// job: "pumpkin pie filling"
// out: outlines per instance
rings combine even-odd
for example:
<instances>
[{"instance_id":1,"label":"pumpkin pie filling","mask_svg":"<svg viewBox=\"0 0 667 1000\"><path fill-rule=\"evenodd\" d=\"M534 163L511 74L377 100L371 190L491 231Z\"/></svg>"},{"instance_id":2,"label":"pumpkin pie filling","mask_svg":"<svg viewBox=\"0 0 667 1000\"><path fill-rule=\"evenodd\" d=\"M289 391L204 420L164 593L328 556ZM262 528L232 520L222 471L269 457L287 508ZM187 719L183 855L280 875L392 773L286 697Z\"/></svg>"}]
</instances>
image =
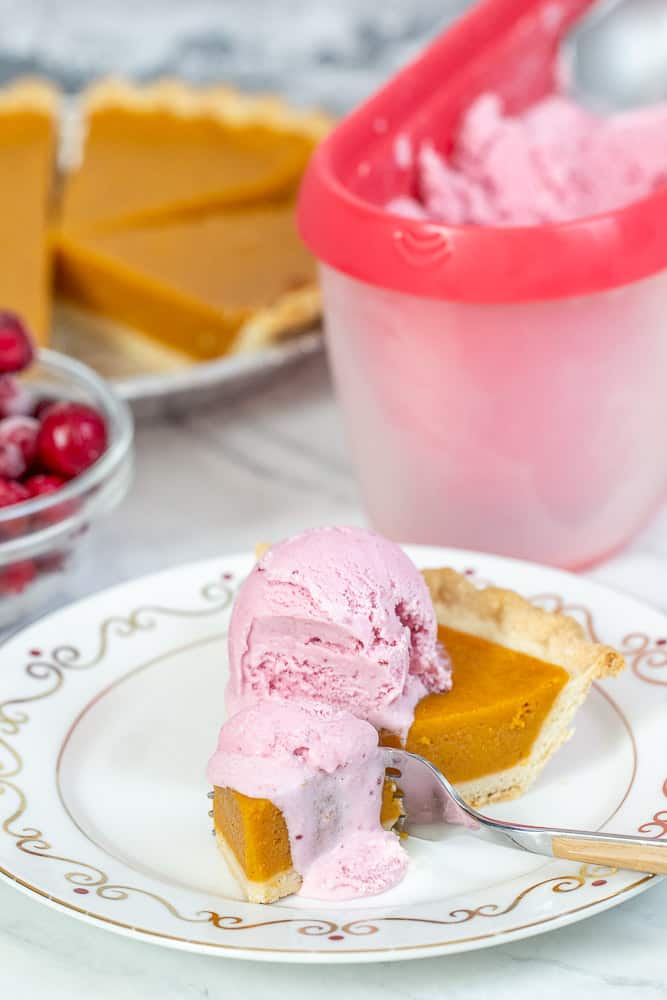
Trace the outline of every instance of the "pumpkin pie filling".
<instances>
[{"instance_id":1,"label":"pumpkin pie filling","mask_svg":"<svg viewBox=\"0 0 667 1000\"><path fill-rule=\"evenodd\" d=\"M302 244L294 224L294 195L273 201L237 207L206 216L140 226L61 235L57 265L58 285L63 296L86 308L144 332L189 355L202 360L219 356L230 349L241 329L266 310L277 310L281 301L288 310L291 303L298 303L302 310L302 325L315 320L320 305L315 289L316 272L314 260Z\"/></svg>"},{"instance_id":2,"label":"pumpkin pie filling","mask_svg":"<svg viewBox=\"0 0 667 1000\"><path fill-rule=\"evenodd\" d=\"M50 265L47 239L56 130L56 94L47 84L27 80L19 82L0 93L0 190L4 253L0 270L0 300L3 308L10 309L20 315L42 343L46 343L50 316Z\"/></svg>"},{"instance_id":3,"label":"pumpkin pie filling","mask_svg":"<svg viewBox=\"0 0 667 1000\"><path fill-rule=\"evenodd\" d=\"M217 835L223 837L236 858L246 877L250 882L263 883L292 868L292 858L287 828L283 814L270 800L253 798L232 789L215 787L213 803L214 825Z\"/></svg>"},{"instance_id":4,"label":"pumpkin pie filling","mask_svg":"<svg viewBox=\"0 0 667 1000\"><path fill-rule=\"evenodd\" d=\"M292 870L293 863L287 827L282 811L270 800L249 797L234 789L215 787L213 802L213 818L216 834L224 839L249 882L265 884L280 874ZM402 809L394 782L386 778L383 789L380 819L384 829L392 829L401 817Z\"/></svg>"},{"instance_id":5,"label":"pumpkin pie filling","mask_svg":"<svg viewBox=\"0 0 667 1000\"><path fill-rule=\"evenodd\" d=\"M376 894L399 882L408 862L398 837L387 828L402 814L394 783L386 778L376 730L367 722L323 703L261 701L233 715L220 729L217 747L208 764L207 775L213 787L213 822L218 845L249 901L268 902L298 891L309 898L347 899Z\"/></svg>"},{"instance_id":6,"label":"pumpkin pie filling","mask_svg":"<svg viewBox=\"0 0 667 1000\"><path fill-rule=\"evenodd\" d=\"M426 757L455 783L468 781L515 766L528 759L535 740L559 693L568 681L568 672L563 668L479 637L440 625L438 630L439 638L452 660L453 686L450 692L428 695L417 704L414 719L405 743L405 749ZM383 731L380 742L390 746L401 746L401 741L394 735Z\"/></svg>"},{"instance_id":7,"label":"pumpkin pie filling","mask_svg":"<svg viewBox=\"0 0 667 1000\"><path fill-rule=\"evenodd\" d=\"M250 99L244 105L233 92L218 87L198 93L174 82L141 89L108 82L91 89L86 105L86 130L80 165L67 176L63 196L61 228L66 231L142 223L153 219L205 210L214 210L246 201L268 198L298 180L314 147L312 137L271 121L270 103L261 119L262 101Z\"/></svg>"},{"instance_id":8,"label":"pumpkin pie filling","mask_svg":"<svg viewBox=\"0 0 667 1000\"><path fill-rule=\"evenodd\" d=\"M233 351L252 350L315 324L321 312L314 260L297 235L294 217L296 188L314 148L329 124L322 114L295 112L277 98L245 95L224 87L196 88L172 80L140 87L108 80L91 88L84 102L84 123L79 162L65 177L60 220L55 236L57 289L64 300L118 326L116 338L121 350L124 327L194 360L208 360ZM114 334L105 323L99 332L108 338Z\"/></svg>"}]
</instances>

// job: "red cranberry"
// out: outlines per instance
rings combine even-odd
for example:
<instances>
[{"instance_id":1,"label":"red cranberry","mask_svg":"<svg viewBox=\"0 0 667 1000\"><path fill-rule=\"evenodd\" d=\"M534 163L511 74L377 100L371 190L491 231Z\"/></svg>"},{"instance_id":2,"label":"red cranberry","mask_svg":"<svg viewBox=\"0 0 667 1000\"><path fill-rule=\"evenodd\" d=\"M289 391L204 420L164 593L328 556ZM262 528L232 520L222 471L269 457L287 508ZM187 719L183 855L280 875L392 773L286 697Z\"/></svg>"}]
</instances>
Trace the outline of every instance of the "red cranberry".
<instances>
[{"instance_id":1,"label":"red cranberry","mask_svg":"<svg viewBox=\"0 0 667 1000\"><path fill-rule=\"evenodd\" d=\"M0 421L0 449L11 446L16 446L20 450L24 468L21 472L13 474L14 478L23 474L32 464L35 458L37 450L37 438L40 427L39 423L36 419L26 416L13 416ZM0 473L9 476L13 475L9 472L2 472L0 461Z\"/></svg>"},{"instance_id":2,"label":"red cranberry","mask_svg":"<svg viewBox=\"0 0 667 1000\"><path fill-rule=\"evenodd\" d=\"M50 472L69 478L81 473L95 462L106 450L107 442L107 432L104 420L95 410L82 404L74 403L58 403L50 407L43 418L38 437L38 457L44 468Z\"/></svg>"},{"instance_id":3,"label":"red cranberry","mask_svg":"<svg viewBox=\"0 0 667 1000\"><path fill-rule=\"evenodd\" d=\"M33 395L24 385L11 375L0 375L0 418L18 415L27 415L32 412L34 404Z\"/></svg>"},{"instance_id":4,"label":"red cranberry","mask_svg":"<svg viewBox=\"0 0 667 1000\"><path fill-rule=\"evenodd\" d=\"M4 311L0 313L0 373L12 373L21 371L29 365L34 357L34 348L31 336L23 323L14 313Z\"/></svg>"},{"instance_id":5,"label":"red cranberry","mask_svg":"<svg viewBox=\"0 0 667 1000\"><path fill-rule=\"evenodd\" d=\"M60 477L46 474L36 474L24 480L24 484L31 497L45 496L59 491L67 481ZM68 500L43 510L33 515L33 522L36 527L43 527L55 524L69 516L77 509L77 500Z\"/></svg>"},{"instance_id":6,"label":"red cranberry","mask_svg":"<svg viewBox=\"0 0 667 1000\"><path fill-rule=\"evenodd\" d=\"M50 494L60 489L66 482L62 477L45 474L36 474L24 480L23 484L27 490L30 497L35 497Z\"/></svg>"},{"instance_id":7,"label":"red cranberry","mask_svg":"<svg viewBox=\"0 0 667 1000\"><path fill-rule=\"evenodd\" d=\"M6 507L23 501L29 499L30 494L26 487L21 483L6 478L0 477L0 508Z\"/></svg>"},{"instance_id":8,"label":"red cranberry","mask_svg":"<svg viewBox=\"0 0 667 1000\"><path fill-rule=\"evenodd\" d=\"M26 588L35 578L37 574L37 570L33 561L29 560L13 563L6 567L0 569L0 593L9 594L21 594Z\"/></svg>"}]
</instances>

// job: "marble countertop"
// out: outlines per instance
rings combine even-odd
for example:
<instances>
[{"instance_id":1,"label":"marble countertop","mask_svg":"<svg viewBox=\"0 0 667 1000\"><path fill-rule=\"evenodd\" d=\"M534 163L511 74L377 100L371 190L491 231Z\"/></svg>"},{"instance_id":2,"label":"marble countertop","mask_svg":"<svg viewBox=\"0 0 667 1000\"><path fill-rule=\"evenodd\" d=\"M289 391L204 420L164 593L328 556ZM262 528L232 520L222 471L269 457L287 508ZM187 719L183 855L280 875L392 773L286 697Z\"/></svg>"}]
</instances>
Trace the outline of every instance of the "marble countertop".
<instances>
[{"instance_id":1,"label":"marble countertop","mask_svg":"<svg viewBox=\"0 0 667 1000\"><path fill-rule=\"evenodd\" d=\"M249 90L279 90L296 103L318 103L334 111L346 111L416 53L453 16L470 4L471 0L349 0L173 0L116 0L112 3L87 0L0 0L0 81L20 74L45 73L68 90L76 90L93 78L110 73L148 79L177 73L196 82L230 80Z\"/></svg>"},{"instance_id":2,"label":"marble countertop","mask_svg":"<svg viewBox=\"0 0 667 1000\"><path fill-rule=\"evenodd\" d=\"M329 969L258 964L174 952L112 935L64 917L0 883L0 997L10 1000L81 997L134 1000L192 998L284 996L294 1000L336 996L425 1000L487 997L549 1000L568 995L602 1000L667 997L667 881L638 898L583 923L524 941L470 954L403 963ZM25 72L46 72L72 91L99 73L116 72L148 78L176 71L198 81L227 78L252 89L279 89L295 100L316 101L335 111L347 109L414 53L466 0L273 0L114 0L114 4L75 0L0 0L0 80ZM137 479L126 503L91 535L89 558L67 582L64 601L138 575L211 555L250 548L259 539L280 537L307 526L328 522L363 523L363 514L348 459L324 361L320 356L289 372L279 383L201 413L143 425L137 431ZM592 572L591 577L667 608L667 509L623 553Z\"/></svg>"},{"instance_id":3,"label":"marble countertop","mask_svg":"<svg viewBox=\"0 0 667 1000\"><path fill-rule=\"evenodd\" d=\"M127 1000L228 997L232 992L252 999L273 996L309 1000L312 996L422 1000L493 997L497 998L556 1000L564 994L595 1000L636 997L651 1000L667 996L667 881L643 895L591 920L528 940L475 953L403 963L331 968L256 964L175 952L117 937L50 910L1 883L0 888L0 996L18 1000L123 997ZM278 538L303 527L325 522L364 523L323 358L317 357L287 373L280 383L196 415L138 427L137 481L126 503L93 533L89 560L69 582L65 600L143 573L210 555L247 549L260 538ZM667 509L618 557L595 569L589 576L667 609Z\"/></svg>"}]
</instances>

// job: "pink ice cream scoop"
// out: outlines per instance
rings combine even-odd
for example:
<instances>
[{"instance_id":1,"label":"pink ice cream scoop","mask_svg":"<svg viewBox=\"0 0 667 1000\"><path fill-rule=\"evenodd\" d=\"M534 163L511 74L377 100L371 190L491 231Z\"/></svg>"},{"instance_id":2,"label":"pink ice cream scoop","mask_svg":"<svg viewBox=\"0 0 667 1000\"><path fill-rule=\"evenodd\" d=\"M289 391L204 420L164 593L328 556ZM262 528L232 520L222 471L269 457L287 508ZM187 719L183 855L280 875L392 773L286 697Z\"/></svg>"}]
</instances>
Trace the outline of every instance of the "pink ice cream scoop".
<instances>
[{"instance_id":1,"label":"pink ice cream scoop","mask_svg":"<svg viewBox=\"0 0 667 1000\"><path fill-rule=\"evenodd\" d=\"M437 639L437 626L427 587L413 563L397 545L376 534L358 528L332 527L307 531L271 548L255 567L239 591L231 618L229 637L230 678L227 690L227 703L230 714L261 699L316 700L349 711L379 727L405 735L413 719L415 704L426 694L451 688L451 666Z\"/></svg>"},{"instance_id":2,"label":"pink ice cream scoop","mask_svg":"<svg viewBox=\"0 0 667 1000\"><path fill-rule=\"evenodd\" d=\"M381 827L381 811L385 769L376 731L371 725L346 712L315 702L288 704L275 699L250 706L228 720L221 729L216 750L208 764L207 777L212 786L231 788L249 797L271 800L281 811L286 824L294 868L302 877L301 895L321 899L344 899L372 895L385 891L401 880L409 862L397 836Z\"/></svg>"},{"instance_id":3,"label":"pink ice cream scoop","mask_svg":"<svg viewBox=\"0 0 667 1000\"><path fill-rule=\"evenodd\" d=\"M414 156L416 197L400 196L386 206L397 213L414 218L429 218L454 225L522 226L568 221L617 209L647 196L667 181L667 104L606 117L595 116L567 98L556 96L545 98L518 115L506 114L500 97L486 93L475 100L464 115L450 154L445 158L431 142L424 142Z\"/></svg>"}]
</instances>

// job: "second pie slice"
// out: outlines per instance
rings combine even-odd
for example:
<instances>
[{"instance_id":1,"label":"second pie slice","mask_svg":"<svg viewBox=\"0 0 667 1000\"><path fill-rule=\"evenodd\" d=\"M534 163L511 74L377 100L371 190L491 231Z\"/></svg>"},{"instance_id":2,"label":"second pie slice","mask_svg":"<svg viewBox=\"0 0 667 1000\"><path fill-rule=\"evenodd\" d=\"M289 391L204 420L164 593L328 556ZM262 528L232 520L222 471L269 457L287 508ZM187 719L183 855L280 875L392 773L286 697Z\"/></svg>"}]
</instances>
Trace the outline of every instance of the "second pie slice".
<instances>
[{"instance_id":1,"label":"second pie slice","mask_svg":"<svg viewBox=\"0 0 667 1000\"><path fill-rule=\"evenodd\" d=\"M294 225L294 197L290 195L282 199L240 206L227 211L139 226L61 235L57 265L57 280L61 295L96 314L115 320L202 361L231 351L260 346L281 335L307 327L316 321L320 308L314 260L301 242Z\"/></svg>"},{"instance_id":2,"label":"second pie slice","mask_svg":"<svg viewBox=\"0 0 667 1000\"><path fill-rule=\"evenodd\" d=\"M407 750L423 755L446 774L466 800L475 806L518 797L531 786L551 756L572 734L571 722L595 680L620 672L625 666L623 657L612 648L589 640L581 626L569 616L545 611L514 592L494 587L479 589L454 570L445 568L424 571L436 614L439 637L452 659L453 683L451 692L427 695L418 705L405 744ZM400 745L390 734L383 733L384 743Z\"/></svg>"}]
</instances>

